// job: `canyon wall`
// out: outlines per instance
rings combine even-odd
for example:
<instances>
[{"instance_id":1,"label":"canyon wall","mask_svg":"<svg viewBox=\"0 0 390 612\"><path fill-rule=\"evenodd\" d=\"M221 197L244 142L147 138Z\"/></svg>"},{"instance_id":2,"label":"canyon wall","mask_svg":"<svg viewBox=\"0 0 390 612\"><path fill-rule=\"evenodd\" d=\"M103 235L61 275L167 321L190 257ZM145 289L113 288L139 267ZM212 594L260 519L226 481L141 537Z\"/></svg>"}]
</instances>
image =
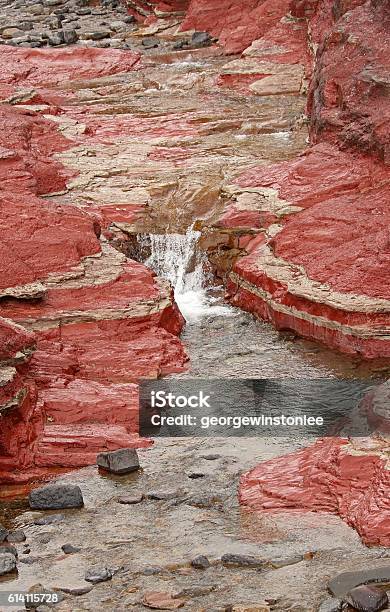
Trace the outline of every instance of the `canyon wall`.
<instances>
[{"instance_id":1,"label":"canyon wall","mask_svg":"<svg viewBox=\"0 0 390 612\"><path fill-rule=\"evenodd\" d=\"M389 139L388 70L390 51L387 43L390 19L388 4L384 2L296 2L291 5L292 14L306 19L308 24L308 48L312 54L313 70L309 70L308 105L307 110L310 132L310 147L295 160L268 166L252 167L235 179L237 190L255 192L265 214L277 200L291 210L290 214L268 216L262 226L263 234L248 242L246 249L248 255L237 262L229 276L228 289L232 303L268 319L279 329L289 329L346 353L362 355L366 358L390 357L389 325L390 321L389 178ZM268 57L272 30L243 53L261 63ZM250 86L262 95L279 92L265 86L266 78ZM286 54L281 61L289 61Z\"/></svg>"}]
</instances>

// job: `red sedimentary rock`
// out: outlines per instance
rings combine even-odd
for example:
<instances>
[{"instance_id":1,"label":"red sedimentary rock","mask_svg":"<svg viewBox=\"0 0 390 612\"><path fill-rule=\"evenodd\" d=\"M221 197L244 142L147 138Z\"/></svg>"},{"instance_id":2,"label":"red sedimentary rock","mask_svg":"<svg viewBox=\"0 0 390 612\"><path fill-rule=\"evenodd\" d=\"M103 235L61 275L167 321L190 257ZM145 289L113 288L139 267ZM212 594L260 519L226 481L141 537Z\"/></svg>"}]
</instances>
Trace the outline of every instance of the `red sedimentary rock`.
<instances>
[{"instance_id":1,"label":"red sedimentary rock","mask_svg":"<svg viewBox=\"0 0 390 612\"><path fill-rule=\"evenodd\" d=\"M266 512L277 512L291 510L300 510L338 514L347 522L358 531L364 542L369 545L390 546L390 513L389 509L390 473L385 457L387 445L386 441L373 441L370 447L359 448L359 442L349 443L345 440L335 439L321 439L312 446L292 454L264 462L243 476L240 485L240 499L241 503L255 510Z\"/></svg>"},{"instance_id":2,"label":"red sedimentary rock","mask_svg":"<svg viewBox=\"0 0 390 612\"><path fill-rule=\"evenodd\" d=\"M309 90L308 111L310 126L311 147L296 160L265 167L253 168L235 180L241 188L250 187L271 201L293 208L293 212L280 217L278 230L247 245L248 256L239 260L228 279L228 289L232 302L269 320L277 327L290 329L345 353L362 355L367 358L389 357L390 293L389 209L388 200L390 174L388 149L389 137L388 76L386 71L390 61L390 50L386 42L390 16L386 2L324 2L296 2L292 4L293 13L310 20L311 42L317 49ZM258 58L266 47L262 39L253 43L251 49L259 49ZM266 231L272 221L270 217L263 226Z\"/></svg>"},{"instance_id":3,"label":"red sedimentary rock","mask_svg":"<svg viewBox=\"0 0 390 612\"><path fill-rule=\"evenodd\" d=\"M142 265L127 259L101 239L101 224L109 225L109 209L102 215L98 208L84 211L68 202L60 204L57 199L39 197L64 192L73 175L54 156L76 144L60 134L54 121L44 118L36 104L44 104L44 110L54 118L62 114L61 101L71 95L79 80L133 70L139 59L138 54L82 48L41 51L3 47L0 51L6 65L0 82L0 95L8 104L2 104L0 115L0 208L0 253L2 273L0 283L0 328L0 482L17 485L50 474L53 468L67 469L94 463L98 452L124 447L149 445L149 441L138 438L138 379L183 371L187 358L178 337L184 322L174 303L171 288ZM52 88L65 80L67 87L65 94Z\"/></svg>"}]
</instances>

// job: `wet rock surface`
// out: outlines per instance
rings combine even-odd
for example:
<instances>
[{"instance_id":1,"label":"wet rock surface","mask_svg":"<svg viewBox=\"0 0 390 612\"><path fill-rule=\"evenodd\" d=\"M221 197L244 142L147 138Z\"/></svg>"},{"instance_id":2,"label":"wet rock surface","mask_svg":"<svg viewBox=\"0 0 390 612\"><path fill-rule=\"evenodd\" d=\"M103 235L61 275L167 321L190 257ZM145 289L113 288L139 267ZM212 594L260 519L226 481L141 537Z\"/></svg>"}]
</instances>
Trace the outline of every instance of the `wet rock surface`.
<instances>
[{"instance_id":1,"label":"wet rock surface","mask_svg":"<svg viewBox=\"0 0 390 612\"><path fill-rule=\"evenodd\" d=\"M95 465L97 453L138 446L143 470L117 477L90 467L60 477L61 486L80 486L85 507L65 510L59 523L19 509L12 525L26 532L27 548L18 542L0 556L20 554L12 587L58 589L65 595L57 610L159 609L316 612L327 597L327 583L337 572L368 571L378 574L388 555L386 548L365 548L355 531L340 519L325 487L314 508L309 499L304 513L290 514L282 503L276 515L238 505L239 478L261 462L264 466L289 452L292 462L312 442L305 439L158 440L153 447L137 437L137 383L140 378L169 375L269 377L386 376L386 362L364 363L358 355L342 358L312 342L303 341L231 308L188 324L179 340L183 325L168 283L125 255L134 255L134 237L140 233L184 230L197 219L204 247L220 280L225 278L240 257L262 242L265 230L270 244L283 223L286 231L276 242L280 253L296 258L294 220L301 214L316 226L321 215L304 211L308 175L325 206L335 184L352 196L357 183L371 194L372 182L387 180L381 166L339 151L333 139L300 158L308 135L304 100L312 65L306 23L297 7L291 16L289 2L258 2L221 5L225 25L222 32L203 0L192 4L185 21L199 33L193 36L180 30L186 1L164 2L169 16L162 18L155 3L126 2L134 20L118 5L56 3L1 4L9 29L0 52L6 66L0 85L2 104L1 170L5 236L10 236L18 257L12 259L9 239L1 246L7 271L1 278L0 342L1 406L12 418L2 421L0 475L6 483L23 483L66 469ZM370 543L386 544L383 504L386 494L385 448L352 448L376 478L361 483L365 499L347 495L340 511ZM279 269L269 253L237 271L249 281L235 301L262 316L266 316L248 296L257 282L258 265ZM344 308L353 325L359 326L373 304L360 299L356 317ZM287 283L308 281L300 268L276 279ZM380 294L373 307L385 310L372 320L385 330L387 311ZM347 457L345 477L336 482L338 492L349 487L352 465ZM316 108L315 123L333 125L328 112ZM242 57L226 57L216 38L232 52L250 46ZM376 72L363 78L383 88L383 76ZM317 302L323 304L324 286L315 286ZM360 583L351 582L346 591L332 590L338 599ZM310 17L316 9L301 2L300 9ZM317 326L297 331L317 338ZM45 507L63 508L50 495ZM356 125L344 138L357 141ZM331 332L320 340L333 347ZM279 491L287 469L283 458ZM375 344L369 357L382 354ZM287 317L278 327L292 327ZM312 471L313 455L305 456ZM302 264L311 267L312 254ZM261 499L256 487L255 504Z\"/></svg>"},{"instance_id":2,"label":"wet rock surface","mask_svg":"<svg viewBox=\"0 0 390 612\"><path fill-rule=\"evenodd\" d=\"M32 509L45 510L68 508L78 508L82 507L84 503L81 489L76 485L64 485L52 484L33 490L29 496L29 504ZM57 515L55 523L59 520Z\"/></svg>"},{"instance_id":3,"label":"wet rock surface","mask_svg":"<svg viewBox=\"0 0 390 612\"><path fill-rule=\"evenodd\" d=\"M136 449L118 449L120 450L104 453L100 453L97 457L97 465L102 468L114 474L127 474L137 470L140 466Z\"/></svg>"}]
</instances>

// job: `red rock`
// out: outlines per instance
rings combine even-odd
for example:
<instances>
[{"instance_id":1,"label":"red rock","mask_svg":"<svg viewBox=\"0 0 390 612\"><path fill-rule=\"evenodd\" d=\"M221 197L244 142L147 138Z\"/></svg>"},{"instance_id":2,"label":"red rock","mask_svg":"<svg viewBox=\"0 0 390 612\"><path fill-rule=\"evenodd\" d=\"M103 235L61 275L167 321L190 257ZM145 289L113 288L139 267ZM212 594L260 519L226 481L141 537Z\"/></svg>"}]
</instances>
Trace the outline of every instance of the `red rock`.
<instances>
[{"instance_id":1,"label":"red rock","mask_svg":"<svg viewBox=\"0 0 390 612\"><path fill-rule=\"evenodd\" d=\"M319 512L324 511L339 515L357 530L366 544L390 546L390 515L388 511L388 501L390 493L390 473L386 466L386 461L376 454L355 455L349 454L350 448L346 440L324 439L317 442L311 447L286 456L264 462L242 477L240 485L240 502L255 510L270 512L292 510L314 511Z\"/></svg>"},{"instance_id":2,"label":"red rock","mask_svg":"<svg viewBox=\"0 0 390 612\"><path fill-rule=\"evenodd\" d=\"M100 77L122 72L128 72L135 69L140 58L139 53L129 52L124 53L115 49L101 49L89 47L73 47L57 49L24 49L3 45L0 49L0 56L2 67L1 82L24 87L30 85L34 87L47 85L51 87L56 84L63 85L65 82L70 89L72 77L77 80Z\"/></svg>"},{"instance_id":3,"label":"red rock","mask_svg":"<svg viewBox=\"0 0 390 612\"><path fill-rule=\"evenodd\" d=\"M242 51L251 44L254 40L259 38L273 26L277 24L281 18L289 12L289 0L247 0L244 5L240 0L223 0L214 4L206 0L193 0L190 4L182 28L189 30L207 31L219 39L219 43L230 53L237 53Z\"/></svg>"},{"instance_id":4,"label":"red rock","mask_svg":"<svg viewBox=\"0 0 390 612\"><path fill-rule=\"evenodd\" d=\"M386 30L389 17L383 2L353 2L335 3L330 0L316 2L309 1L292 3L293 14L310 19L311 38L319 45L310 87L308 107L312 146L300 157L291 161L251 169L236 180L240 186L271 190L275 197L294 209L294 214L284 214L279 228L270 237L247 244L249 255L237 263L227 283L232 302L269 320L280 329L291 329L304 336L318 340L337 350L370 358L390 356L389 328L390 324L390 278L388 187L390 175L388 164L389 123L385 69L390 59ZM251 48L266 49L268 42L260 38ZM364 49L370 48L370 65L367 69L367 55Z\"/></svg>"}]
</instances>

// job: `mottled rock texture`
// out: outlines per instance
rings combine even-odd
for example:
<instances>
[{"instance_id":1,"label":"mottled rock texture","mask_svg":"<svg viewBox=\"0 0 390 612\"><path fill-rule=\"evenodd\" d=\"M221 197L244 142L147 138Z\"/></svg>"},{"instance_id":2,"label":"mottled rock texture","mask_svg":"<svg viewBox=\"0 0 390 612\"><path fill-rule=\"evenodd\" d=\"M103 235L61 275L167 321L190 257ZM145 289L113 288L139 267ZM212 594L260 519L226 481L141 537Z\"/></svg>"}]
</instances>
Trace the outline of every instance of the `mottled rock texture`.
<instances>
[{"instance_id":1,"label":"mottled rock texture","mask_svg":"<svg viewBox=\"0 0 390 612\"><path fill-rule=\"evenodd\" d=\"M269 461L261 464L243 476L240 487L240 502L253 509L268 512L275 512L289 510L300 510L338 514L359 532L364 542L370 545L390 546L390 519L388 508L388 496L390 488L390 473L386 460L386 441L373 444L371 449L356 442L349 443L345 440L329 439L318 441L315 445L299 452Z\"/></svg>"},{"instance_id":2,"label":"mottled rock texture","mask_svg":"<svg viewBox=\"0 0 390 612\"><path fill-rule=\"evenodd\" d=\"M238 262L229 277L228 286L232 302L269 320L277 327L290 329L345 353L362 355L367 358L390 357L389 327L390 323L389 178L388 144L389 140L388 72L390 49L386 43L390 18L387 3L378 1L343 3L326 0L319 2L294 2L291 13L309 22L308 48L314 52L307 111L309 120L311 146L296 160L266 167L253 167L234 181L241 190L250 190L270 203L267 209L264 205L261 221L265 236L248 242L245 249L249 255ZM259 58L268 52L264 40L260 39L247 51ZM254 214L249 209L246 220L241 206L241 223L249 228ZM276 201L290 209L284 216L272 209ZM232 210L229 217L223 217L225 223L235 223Z\"/></svg>"},{"instance_id":3,"label":"mottled rock texture","mask_svg":"<svg viewBox=\"0 0 390 612\"><path fill-rule=\"evenodd\" d=\"M138 393L136 384L141 376L153 377L183 369L187 358L177 335L184 323L173 301L171 288L139 263L130 260L110 246L102 236L98 216L61 196L67 189L67 182L78 174L65 169L55 155L70 148L75 143L60 132L55 118L62 115L61 102L72 97L72 86L78 87L77 79L100 78L131 71L140 59L136 53L77 48L46 51L3 47L0 51L4 65L0 85L3 103L0 114L0 161L1 189L0 251L2 272L0 283L0 371L1 383L0 478L5 483L21 483L45 474L54 466L65 469L95 463L97 452L146 445L148 441L138 439ZM58 85L66 83L67 91L59 91Z\"/></svg>"}]
</instances>

